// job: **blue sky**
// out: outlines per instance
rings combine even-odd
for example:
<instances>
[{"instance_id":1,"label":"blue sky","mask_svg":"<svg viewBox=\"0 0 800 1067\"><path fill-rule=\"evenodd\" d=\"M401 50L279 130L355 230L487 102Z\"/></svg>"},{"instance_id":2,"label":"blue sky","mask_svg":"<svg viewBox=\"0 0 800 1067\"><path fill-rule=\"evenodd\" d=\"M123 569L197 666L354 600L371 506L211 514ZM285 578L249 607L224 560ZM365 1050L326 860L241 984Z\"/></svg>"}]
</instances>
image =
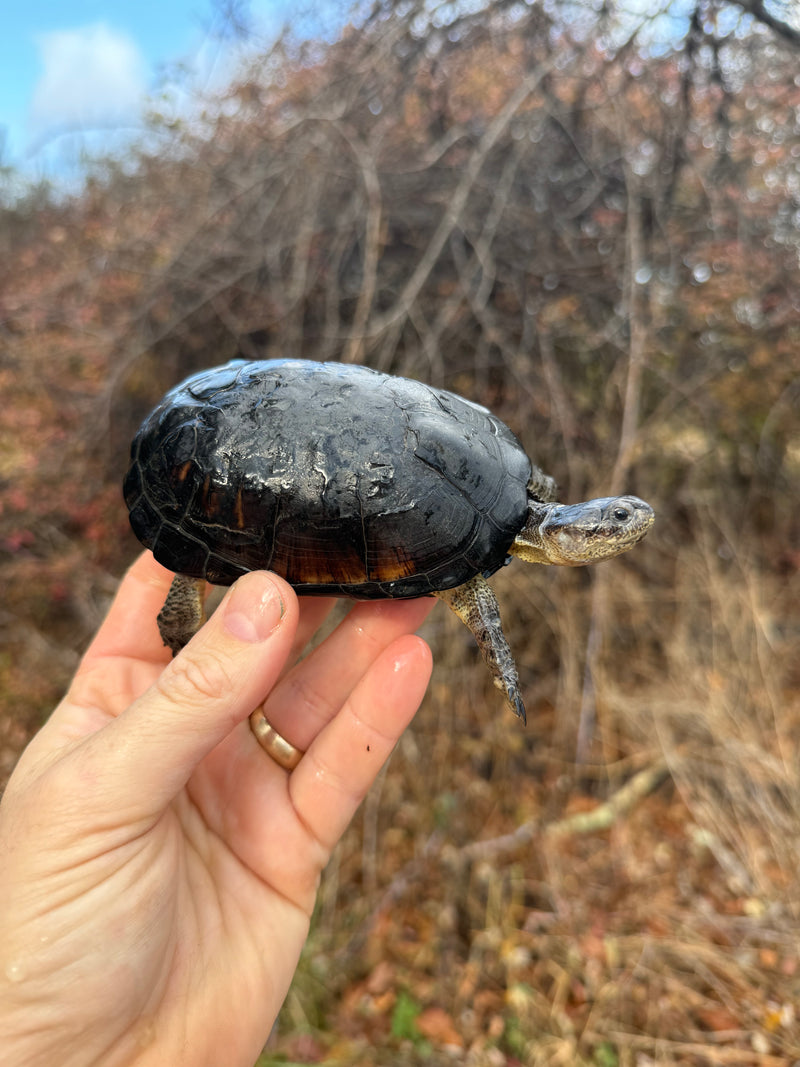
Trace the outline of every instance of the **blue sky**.
<instances>
[{"instance_id":1,"label":"blue sky","mask_svg":"<svg viewBox=\"0 0 800 1067\"><path fill-rule=\"evenodd\" d=\"M112 4L95 0L11 0L0 14L0 161L32 175L46 174L58 166L59 153L78 141L99 148L136 128L144 97L163 84L165 73L180 64L192 71L199 84L211 84L228 62L232 45L222 43L212 32L222 22L210 0L117 0ZM294 5L291 0L252 0L244 6L261 35L274 35Z\"/></svg>"}]
</instances>

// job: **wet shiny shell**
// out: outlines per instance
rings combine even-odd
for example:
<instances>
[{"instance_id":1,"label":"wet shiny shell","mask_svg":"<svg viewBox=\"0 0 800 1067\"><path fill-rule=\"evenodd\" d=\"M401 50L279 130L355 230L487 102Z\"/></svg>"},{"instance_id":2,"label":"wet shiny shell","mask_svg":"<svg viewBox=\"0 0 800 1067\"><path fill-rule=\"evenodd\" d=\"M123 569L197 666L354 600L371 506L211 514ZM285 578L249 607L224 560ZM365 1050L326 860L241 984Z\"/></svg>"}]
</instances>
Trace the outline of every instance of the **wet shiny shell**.
<instances>
[{"instance_id":1,"label":"wet shiny shell","mask_svg":"<svg viewBox=\"0 0 800 1067\"><path fill-rule=\"evenodd\" d=\"M512 431L486 410L449 392L354 365L277 360L233 363L191 377L171 391L145 421L134 439L124 492L134 533L166 568L226 586L247 571L268 567L284 577L303 594L342 595L363 599L418 596L457 586L478 573L491 574L506 562L509 546L525 521L530 463Z\"/></svg>"}]
</instances>

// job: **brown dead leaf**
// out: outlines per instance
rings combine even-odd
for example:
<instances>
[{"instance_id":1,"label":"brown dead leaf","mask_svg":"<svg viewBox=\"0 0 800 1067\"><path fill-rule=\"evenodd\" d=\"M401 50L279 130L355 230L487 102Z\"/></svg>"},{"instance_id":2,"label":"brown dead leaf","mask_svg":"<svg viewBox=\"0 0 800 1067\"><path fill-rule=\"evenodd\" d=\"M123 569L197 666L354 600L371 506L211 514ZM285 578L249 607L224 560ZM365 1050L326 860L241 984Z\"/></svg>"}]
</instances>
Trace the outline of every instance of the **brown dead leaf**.
<instances>
[{"instance_id":1,"label":"brown dead leaf","mask_svg":"<svg viewBox=\"0 0 800 1067\"><path fill-rule=\"evenodd\" d=\"M392 964L386 960L381 960L373 969L366 979L366 988L369 993L374 996L378 996L385 993L392 988L395 978L395 973Z\"/></svg>"},{"instance_id":2,"label":"brown dead leaf","mask_svg":"<svg viewBox=\"0 0 800 1067\"><path fill-rule=\"evenodd\" d=\"M434 1006L424 1010L416 1019L416 1024L421 1034L436 1045L463 1048L464 1044L462 1037L458 1032L451 1016L442 1008Z\"/></svg>"},{"instance_id":3,"label":"brown dead leaf","mask_svg":"<svg viewBox=\"0 0 800 1067\"><path fill-rule=\"evenodd\" d=\"M727 1009L721 1006L711 1006L713 1007L702 1008L697 1011L698 1019L706 1029L713 1032L741 1030L742 1026L742 1020Z\"/></svg>"}]
</instances>

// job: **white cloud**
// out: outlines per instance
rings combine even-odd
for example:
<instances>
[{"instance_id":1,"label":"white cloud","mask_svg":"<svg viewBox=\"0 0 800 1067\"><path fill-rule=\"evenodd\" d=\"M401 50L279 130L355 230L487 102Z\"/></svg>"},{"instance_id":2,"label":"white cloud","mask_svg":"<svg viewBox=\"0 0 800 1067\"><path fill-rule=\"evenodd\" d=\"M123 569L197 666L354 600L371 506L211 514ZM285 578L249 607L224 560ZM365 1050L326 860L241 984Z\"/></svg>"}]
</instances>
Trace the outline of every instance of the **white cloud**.
<instances>
[{"instance_id":1,"label":"white cloud","mask_svg":"<svg viewBox=\"0 0 800 1067\"><path fill-rule=\"evenodd\" d=\"M43 72L33 92L30 110L30 132L35 141L61 132L130 122L139 113L147 88L146 64L137 46L130 37L101 23L80 28L50 32L37 38Z\"/></svg>"}]
</instances>

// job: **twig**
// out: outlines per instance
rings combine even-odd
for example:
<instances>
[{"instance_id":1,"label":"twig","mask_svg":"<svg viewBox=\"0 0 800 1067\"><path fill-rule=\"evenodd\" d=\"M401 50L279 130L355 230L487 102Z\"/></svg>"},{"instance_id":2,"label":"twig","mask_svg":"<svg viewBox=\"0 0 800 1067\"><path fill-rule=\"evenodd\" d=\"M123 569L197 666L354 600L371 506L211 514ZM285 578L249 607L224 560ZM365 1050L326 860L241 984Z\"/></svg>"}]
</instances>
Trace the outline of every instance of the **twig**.
<instances>
[{"instance_id":1,"label":"twig","mask_svg":"<svg viewBox=\"0 0 800 1067\"><path fill-rule=\"evenodd\" d=\"M770 28L787 42L796 47L800 46L800 30L770 13L763 0L735 0L735 3L745 11Z\"/></svg>"},{"instance_id":2,"label":"twig","mask_svg":"<svg viewBox=\"0 0 800 1067\"><path fill-rule=\"evenodd\" d=\"M630 335L619 445L610 483L610 493L619 493L623 491L637 441L639 417L641 403L642 373L644 367L648 328L645 287L637 279L640 270L645 264L646 256L642 214L643 204L636 178L628 169L626 176L628 202L626 236L626 301Z\"/></svg>"},{"instance_id":3,"label":"twig","mask_svg":"<svg viewBox=\"0 0 800 1067\"><path fill-rule=\"evenodd\" d=\"M640 800L655 790L669 775L669 769L666 761L660 761L636 773L632 778L606 801L591 811L575 813L545 827L544 832L549 836L589 833L607 829L615 823L619 817L630 810Z\"/></svg>"},{"instance_id":4,"label":"twig","mask_svg":"<svg viewBox=\"0 0 800 1067\"><path fill-rule=\"evenodd\" d=\"M637 802L655 790L670 775L667 763L662 760L638 772L606 801L591 811L576 813L542 827L537 820L529 820L510 833L488 840L475 842L460 849L458 855L460 859L472 861L493 858L510 853L529 843L540 833L549 837L562 835L591 833L607 829L623 815L632 809Z\"/></svg>"},{"instance_id":5,"label":"twig","mask_svg":"<svg viewBox=\"0 0 800 1067\"><path fill-rule=\"evenodd\" d=\"M361 172L367 198L363 260L363 279L354 316L352 331L344 357L344 362L358 362L364 355L366 326L371 312L377 287L379 257L381 244L382 204L381 186L374 155L368 146L359 138L340 129L353 152Z\"/></svg>"},{"instance_id":6,"label":"twig","mask_svg":"<svg viewBox=\"0 0 800 1067\"><path fill-rule=\"evenodd\" d=\"M630 169L626 167L627 205L625 301L629 332L625 386L618 449L610 480L609 494L622 493L638 439L638 428L648 326L644 286L637 281L637 276L646 259L642 216L643 206L637 179ZM597 670L607 625L609 572L603 571L593 575L583 687L576 743L576 763L586 763L597 718L596 688Z\"/></svg>"},{"instance_id":7,"label":"twig","mask_svg":"<svg viewBox=\"0 0 800 1067\"><path fill-rule=\"evenodd\" d=\"M656 1046L662 1057L670 1056L670 1062L702 1062L712 1065L743 1065L751 1067L786 1067L788 1061L785 1055L773 1055L745 1048L725 1047L713 1047L713 1035L708 1035L706 1042L675 1041L660 1037L656 1039L649 1035L634 1034L627 1031L612 1032L604 1031L595 1033L588 1031L582 1035L590 1040L595 1036L599 1040L613 1040L618 1046L633 1049L651 1050ZM658 1062L666 1062L665 1058Z\"/></svg>"}]
</instances>

